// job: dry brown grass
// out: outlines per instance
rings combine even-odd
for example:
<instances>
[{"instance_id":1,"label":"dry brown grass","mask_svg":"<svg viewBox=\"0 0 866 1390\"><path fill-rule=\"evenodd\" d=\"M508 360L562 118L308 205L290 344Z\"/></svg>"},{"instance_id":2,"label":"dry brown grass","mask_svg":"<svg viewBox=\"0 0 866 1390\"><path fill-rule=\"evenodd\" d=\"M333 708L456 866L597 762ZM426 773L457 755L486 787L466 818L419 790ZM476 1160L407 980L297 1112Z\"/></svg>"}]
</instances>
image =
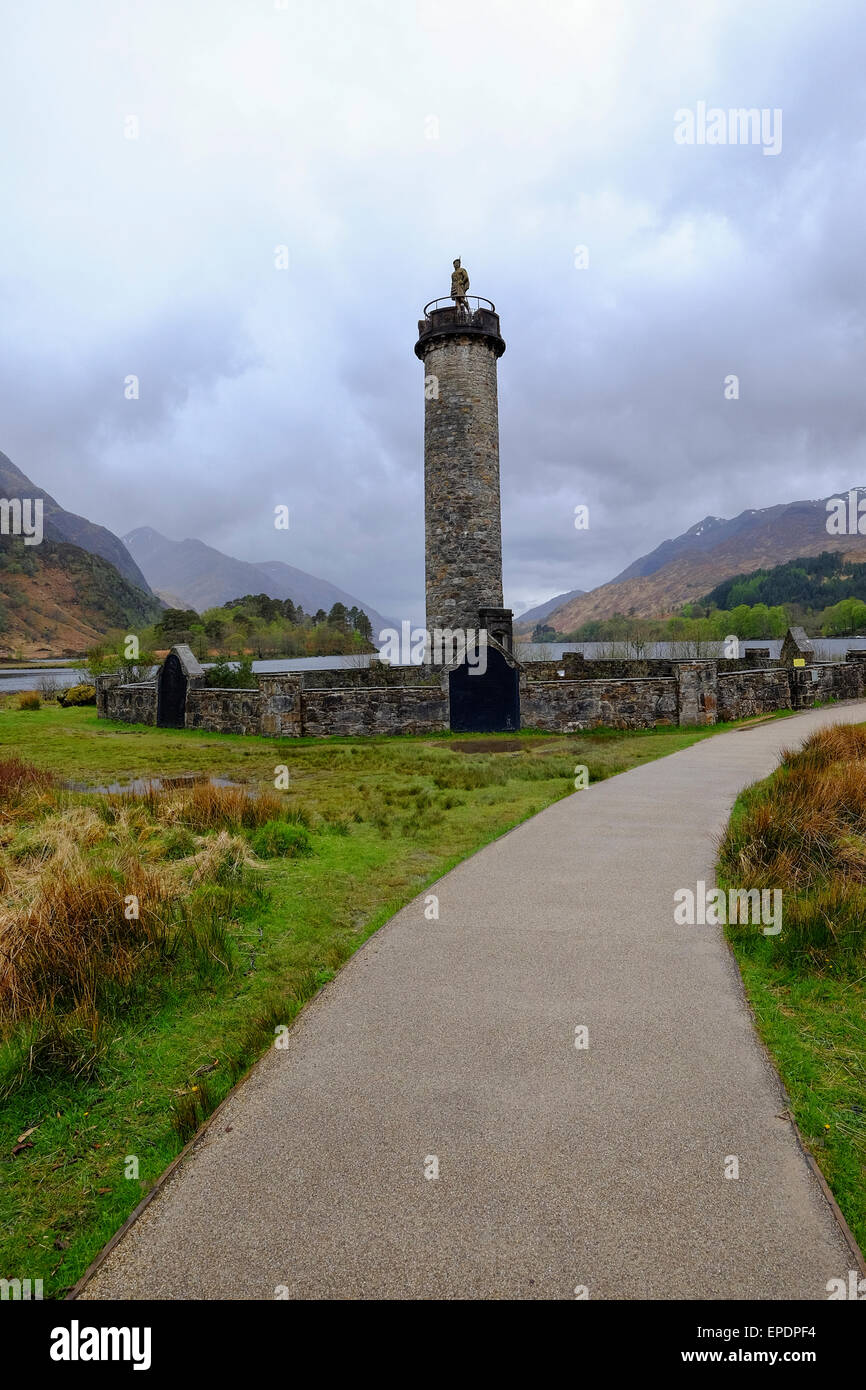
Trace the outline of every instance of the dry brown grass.
<instances>
[{"instance_id":1,"label":"dry brown grass","mask_svg":"<svg viewBox=\"0 0 866 1390\"><path fill-rule=\"evenodd\" d=\"M799 750L785 750L778 774L745 794L741 811L731 820L720 847L720 868L726 882L742 887L781 889L784 895L784 928L777 945L780 955L802 959L816 965L845 961L846 966L861 963L866 941L866 726L834 725L813 734Z\"/></svg>"},{"instance_id":2,"label":"dry brown grass","mask_svg":"<svg viewBox=\"0 0 866 1390\"><path fill-rule=\"evenodd\" d=\"M0 934L0 1020L7 1024L47 1012L97 1011L107 988L128 986L142 967L144 956L164 953L170 942L168 906L179 897L182 885L162 874L131 862L121 884L108 870L80 869L76 872L56 873L42 879L29 906L9 916ZM127 917L129 896L138 899L138 916Z\"/></svg>"},{"instance_id":3,"label":"dry brown grass","mask_svg":"<svg viewBox=\"0 0 866 1390\"><path fill-rule=\"evenodd\" d=\"M142 793L124 793L106 797L102 814L108 818L114 815L130 815L138 808L146 817L164 824L183 825L200 833L222 830L254 829L270 820L284 818L287 813L286 800L273 791L252 796L242 787L222 787L204 783L185 788L149 789Z\"/></svg>"},{"instance_id":4,"label":"dry brown grass","mask_svg":"<svg viewBox=\"0 0 866 1390\"><path fill-rule=\"evenodd\" d=\"M40 1020L62 1052L73 1036L97 1035L100 1016L157 969L166 967L180 948L194 961L222 960L222 926L207 909L199 917L189 910L189 895L204 885L237 886L245 868L258 863L246 840L229 827L257 826L284 812L285 803L274 794L251 799L242 789L201 786L85 800L53 789L51 777L16 758L0 763L0 1034L25 1020Z\"/></svg>"}]
</instances>

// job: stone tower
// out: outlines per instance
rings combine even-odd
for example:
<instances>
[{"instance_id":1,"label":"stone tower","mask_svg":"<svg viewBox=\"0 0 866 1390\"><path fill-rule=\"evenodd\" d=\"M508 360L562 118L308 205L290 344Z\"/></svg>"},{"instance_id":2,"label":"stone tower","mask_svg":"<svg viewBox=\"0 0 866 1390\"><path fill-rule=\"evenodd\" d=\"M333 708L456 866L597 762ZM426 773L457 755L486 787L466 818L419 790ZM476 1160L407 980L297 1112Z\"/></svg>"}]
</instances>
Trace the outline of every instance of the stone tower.
<instances>
[{"instance_id":1,"label":"stone tower","mask_svg":"<svg viewBox=\"0 0 866 1390\"><path fill-rule=\"evenodd\" d=\"M425 497L426 629L483 629L511 649L511 612L503 609L497 382L497 360L506 350L494 304L472 297L461 302L435 301L425 307L415 351L425 368Z\"/></svg>"}]
</instances>

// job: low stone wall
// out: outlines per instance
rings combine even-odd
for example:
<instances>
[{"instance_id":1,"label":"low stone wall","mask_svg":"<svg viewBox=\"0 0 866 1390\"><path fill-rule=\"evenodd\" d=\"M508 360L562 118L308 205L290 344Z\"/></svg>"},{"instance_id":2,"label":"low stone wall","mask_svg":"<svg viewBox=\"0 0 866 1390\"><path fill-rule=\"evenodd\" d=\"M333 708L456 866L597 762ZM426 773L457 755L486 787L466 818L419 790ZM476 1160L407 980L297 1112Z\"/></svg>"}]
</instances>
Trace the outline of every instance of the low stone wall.
<instances>
[{"instance_id":1,"label":"low stone wall","mask_svg":"<svg viewBox=\"0 0 866 1390\"><path fill-rule=\"evenodd\" d=\"M794 668L790 672L791 707L798 709L809 708L830 699L851 699L862 698L864 691L864 678L866 671L862 663L856 661L848 663L828 663L814 664L805 668Z\"/></svg>"},{"instance_id":2,"label":"low stone wall","mask_svg":"<svg viewBox=\"0 0 866 1390\"><path fill-rule=\"evenodd\" d=\"M718 719L723 722L765 714L792 707L789 679L789 672L785 667L731 672L720 672L717 679L718 699Z\"/></svg>"},{"instance_id":3,"label":"low stone wall","mask_svg":"<svg viewBox=\"0 0 866 1390\"><path fill-rule=\"evenodd\" d=\"M763 662L755 668L740 660L586 662L570 653L561 662L532 662L520 667L520 727L565 733L601 726L623 729L650 728L657 724L704 725L813 706L827 701L863 698L866 691L866 659L797 666ZM258 675L256 689L209 689L190 682L186 698L186 727L216 732L259 734L272 737L437 733L450 729L449 671L438 665L401 668L378 665L370 669L275 672ZM152 681L125 685L117 675L96 677L99 717L155 725L158 685Z\"/></svg>"},{"instance_id":4,"label":"low stone wall","mask_svg":"<svg viewBox=\"0 0 866 1390\"><path fill-rule=\"evenodd\" d=\"M223 732L247 734L258 734L260 730L260 710L261 696L259 690L231 688L221 689L198 688L187 690L185 724L187 728L199 729L211 732Z\"/></svg>"},{"instance_id":5,"label":"low stone wall","mask_svg":"<svg viewBox=\"0 0 866 1390\"><path fill-rule=\"evenodd\" d=\"M449 700L447 690L440 686L402 687L305 689L303 696L303 733L310 736L426 733L448 731L450 724Z\"/></svg>"},{"instance_id":6,"label":"low stone wall","mask_svg":"<svg viewBox=\"0 0 866 1390\"><path fill-rule=\"evenodd\" d=\"M127 685L117 684L103 685L98 694L98 716L125 722L156 725L157 703L157 687L155 682L141 682Z\"/></svg>"},{"instance_id":7,"label":"low stone wall","mask_svg":"<svg viewBox=\"0 0 866 1390\"><path fill-rule=\"evenodd\" d=\"M676 724L678 711L677 682L674 678L639 678L631 680L568 681L561 679L552 682L524 681L521 690L521 726L555 732L572 732L601 725L625 729L653 727L656 723Z\"/></svg>"}]
</instances>

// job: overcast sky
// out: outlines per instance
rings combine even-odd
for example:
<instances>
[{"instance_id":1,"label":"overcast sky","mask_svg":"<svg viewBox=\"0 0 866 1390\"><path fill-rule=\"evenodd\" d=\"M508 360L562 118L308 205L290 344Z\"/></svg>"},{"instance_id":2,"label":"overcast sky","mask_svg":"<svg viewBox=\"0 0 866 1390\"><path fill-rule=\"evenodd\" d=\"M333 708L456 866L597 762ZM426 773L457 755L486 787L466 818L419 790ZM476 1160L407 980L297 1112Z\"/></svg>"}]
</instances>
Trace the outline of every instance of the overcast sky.
<instances>
[{"instance_id":1,"label":"overcast sky","mask_svg":"<svg viewBox=\"0 0 866 1390\"><path fill-rule=\"evenodd\" d=\"M499 364L505 599L517 611L571 587L590 588L697 520L865 484L866 358L864 335L866 104L863 0L663 0L554 3L501 0L267 0L3 0L0 309L1 450L64 505L120 533L148 524L176 539L194 535L242 559L281 559L341 585L391 616L423 620L423 368L412 353L421 306L448 291L452 257L462 255L474 291L496 301L508 350ZM767 155L759 144L677 144L675 113L698 105L781 110L781 152ZM273 507L290 506L289 533L273 529ZM590 530L574 530L575 505L590 506ZM124 399L124 378L139 376L140 399ZM727 375L739 376L739 400L724 399ZM276 247L288 247L288 270L275 267Z\"/></svg>"}]
</instances>

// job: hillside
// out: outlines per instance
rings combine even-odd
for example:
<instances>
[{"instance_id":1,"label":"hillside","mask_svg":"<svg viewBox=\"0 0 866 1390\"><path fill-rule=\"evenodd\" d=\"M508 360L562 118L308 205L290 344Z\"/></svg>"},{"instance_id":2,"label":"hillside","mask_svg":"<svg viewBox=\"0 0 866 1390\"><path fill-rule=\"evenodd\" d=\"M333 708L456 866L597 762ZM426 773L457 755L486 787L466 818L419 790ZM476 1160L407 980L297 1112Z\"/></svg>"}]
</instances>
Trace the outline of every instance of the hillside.
<instances>
[{"instance_id":1,"label":"hillside","mask_svg":"<svg viewBox=\"0 0 866 1390\"><path fill-rule=\"evenodd\" d=\"M542 603L519 614L514 620L514 628L519 631L525 628L530 628L543 619L547 618L550 613L566 604L573 599L583 595L586 591L582 589L576 589L556 596Z\"/></svg>"},{"instance_id":2,"label":"hillside","mask_svg":"<svg viewBox=\"0 0 866 1390\"><path fill-rule=\"evenodd\" d=\"M81 655L113 629L137 634L162 613L159 601L132 584L108 561L77 546L46 539L39 546L26 546L21 539L0 535L0 657L22 656L29 658Z\"/></svg>"},{"instance_id":3,"label":"hillside","mask_svg":"<svg viewBox=\"0 0 866 1390\"><path fill-rule=\"evenodd\" d=\"M154 591L167 599L171 595L171 606L195 608L199 613L243 595L263 593L274 599L290 599L309 614L321 609L329 612L335 603L363 609L372 623L374 640L382 628L395 625L362 600L349 594L328 581L317 578L280 561L246 562L233 558L196 539L173 541L149 527L141 527L124 536L124 541Z\"/></svg>"},{"instance_id":4,"label":"hillside","mask_svg":"<svg viewBox=\"0 0 866 1390\"><path fill-rule=\"evenodd\" d=\"M43 499L43 532L45 539L57 542L67 542L107 561L132 585L149 592L147 580L120 539L107 529L63 508L50 494L34 483L4 454L0 451L0 497Z\"/></svg>"},{"instance_id":5,"label":"hillside","mask_svg":"<svg viewBox=\"0 0 866 1390\"><path fill-rule=\"evenodd\" d=\"M683 604L697 599L731 576L771 568L801 557L815 556L826 551L840 552L856 560L866 560L866 536L852 535L834 536L827 533L827 499L798 501L765 509L745 511L732 520L707 517L680 536L667 541L626 568L616 579L560 606L549 615L548 622L559 632L571 632L589 620L611 618L615 613L639 617L660 617L677 611Z\"/></svg>"}]
</instances>

